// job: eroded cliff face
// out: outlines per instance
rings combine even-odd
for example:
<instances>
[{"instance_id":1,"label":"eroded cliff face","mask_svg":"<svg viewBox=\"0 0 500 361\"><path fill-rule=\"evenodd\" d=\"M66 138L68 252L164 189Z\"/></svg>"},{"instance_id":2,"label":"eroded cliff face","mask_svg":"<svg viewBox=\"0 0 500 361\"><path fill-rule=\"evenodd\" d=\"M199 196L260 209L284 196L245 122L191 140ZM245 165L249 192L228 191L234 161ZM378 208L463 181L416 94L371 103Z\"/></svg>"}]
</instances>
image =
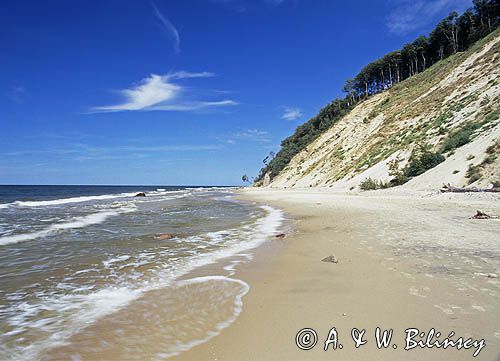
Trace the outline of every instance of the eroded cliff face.
<instances>
[{"instance_id":1,"label":"eroded cliff face","mask_svg":"<svg viewBox=\"0 0 500 361\"><path fill-rule=\"evenodd\" d=\"M418 147L426 146L430 151L442 153L446 158L444 162L405 183L402 187L414 189L437 189L445 182L457 186L471 185L487 186L496 181L500 181L500 156L499 152L500 132L499 107L500 79L500 33L497 31L473 46L467 52L459 53L440 62L423 72L361 103L301 152L295 156L284 170L270 182L269 187L292 188L329 187L347 190L358 189L360 182L370 177L378 181L385 182L393 178L394 169L404 167L412 152ZM465 129L471 129L468 142L451 150L445 150L444 144L452 137Z\"/></svg>"}]
</instances>

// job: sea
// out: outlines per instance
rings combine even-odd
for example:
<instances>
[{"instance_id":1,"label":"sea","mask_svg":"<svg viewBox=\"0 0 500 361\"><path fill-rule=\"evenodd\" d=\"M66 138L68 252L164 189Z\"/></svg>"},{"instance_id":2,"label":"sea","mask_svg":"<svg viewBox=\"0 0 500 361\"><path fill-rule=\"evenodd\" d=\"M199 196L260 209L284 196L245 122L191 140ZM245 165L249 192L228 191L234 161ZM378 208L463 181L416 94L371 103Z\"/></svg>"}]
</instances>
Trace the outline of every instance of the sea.
<instances>
[{"instance_id":1,"label":"sea","mask_svg":"<svg viewBox=\"0 0 500 361\"><path fill-rule=\"evenodd\" d=\"M272 239L283 228L284 216L280 210L235 199L235 188L222 187L122 186L6 186L0 186L0 360L55 360L118 359L122 360L167 359L210 339L235 320L243 307L243 298L250 286L234 276L238 266L252 258L256 248ZM208 267L209 271L196 275L196 270ZM146 197L136 197L137 192L144 192ZM222 262L224 267L209 267Z\"/></svg>"}]
</instances>

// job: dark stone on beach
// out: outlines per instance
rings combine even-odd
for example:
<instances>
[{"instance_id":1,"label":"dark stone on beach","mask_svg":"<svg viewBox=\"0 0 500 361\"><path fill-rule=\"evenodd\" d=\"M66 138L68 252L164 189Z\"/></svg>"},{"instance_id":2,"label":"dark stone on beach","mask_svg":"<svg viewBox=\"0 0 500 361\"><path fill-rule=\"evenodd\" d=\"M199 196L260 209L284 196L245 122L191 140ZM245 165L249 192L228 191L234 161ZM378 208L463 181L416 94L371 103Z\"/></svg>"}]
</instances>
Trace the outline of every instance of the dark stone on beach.
<instances>
[{"instance_id":1,"label":"dark stone on beach","mask_svg":"<svg viewBox=\"0 0 500 361\"><path fill-rule=\"evenodd\" d=\"M146 194L144 192L140 192L136 194L135 197L146 197Z\"/></svg>"},{"instance_id":2,"label":"dark stone on beach","mask_svg":"<svg viewBox=\"0 0 500 361\"><path fill-rule=\"evenodd\" d=\"M171 234L165 233L167 234L159 234L154 236L154 239L157 240L165 240L173 238L174 236L175 235Z\"/></svg>"},{"instance_id":3,"label":"dark stone on beach","mask_svg":"<svg viewBox=\"0 0 500 361\"><path fill-rule=\"evenodd\" d=\"M495 215L491 215L484 212L480 210L477 210L475 215L470 218L473 219L494 219L499 218L499 217Z\"/></svg>"},{"instance_id":4,"label":"dark stone on beach","mask_svg":"<svg viewBox=\"0 0 500 361\"><path fill-rule=\"evenodd\" d=\"M333 255L326 257L323 259L322 258L322 262L325 262L338 263L338 259Z\"/></svg>"},{"instance_id":5,"label":"dark stone on beach","mask_svg":"<svg viewBox=\"0 0 500 361\"><path fill-rule=\"evenodd\" d=\"M275 234L275 238L282 239L286 237L287 236L283 233L281 233L276 235Z\"/></svg>"}]
</instances>

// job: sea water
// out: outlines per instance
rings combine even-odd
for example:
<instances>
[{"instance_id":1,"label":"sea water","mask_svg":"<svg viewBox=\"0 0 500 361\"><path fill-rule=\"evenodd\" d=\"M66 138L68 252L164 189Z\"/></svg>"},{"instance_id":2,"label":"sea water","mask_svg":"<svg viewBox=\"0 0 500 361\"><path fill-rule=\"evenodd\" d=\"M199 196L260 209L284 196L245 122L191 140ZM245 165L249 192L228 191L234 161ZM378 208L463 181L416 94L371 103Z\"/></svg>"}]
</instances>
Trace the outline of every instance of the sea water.
<instances>
[{"instance_id":1,"label":"sea water","mask_svg":"<svg viewBox=\"0 0 500 361\"><path fill-rule=\"evenodd\" d=\"M242 307L242 299L250 287L244 282L232 277L235 265L251 257L251 251L277 233L282 225L283 215L278 209L236 201L231 188L198 187L52 186L0 186L0 360L117 358L122 359L164 359L188 349L213 337L236 318ZM191 271L225 259L233 260L220 272L199 277L185 278ZM134 197L139 192L145 192L147 197ZM158 236L169 234L170 238Z\"/></svg>"}]
</instances>

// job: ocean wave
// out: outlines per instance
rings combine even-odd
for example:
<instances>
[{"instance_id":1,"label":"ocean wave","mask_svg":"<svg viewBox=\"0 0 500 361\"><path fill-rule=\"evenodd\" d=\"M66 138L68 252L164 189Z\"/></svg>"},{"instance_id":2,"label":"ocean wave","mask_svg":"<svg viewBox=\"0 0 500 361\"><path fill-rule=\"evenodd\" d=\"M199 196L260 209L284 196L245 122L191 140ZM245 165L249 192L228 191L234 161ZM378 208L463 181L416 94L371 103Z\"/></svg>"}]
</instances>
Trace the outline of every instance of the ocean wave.
<instances>
[{"instance_id":1,"label":"ocean wave","mask_svg":"<svg viewBox=\"0 0 500 361\"><path fill-rule=\"evenodd\" d=\"M4 209L12 207L38 207L55 206L74 203L81 203L85 202L106 200L124 198L130 198L135 196L138 192L131 193L110 194L87 196L74 197L40 201L16 201L9 203L0 204L0 209ZM153 197L167 195L174 195L179 192L183 196L190 195L190 190L183 190L167 191L164 189L158 189L155 191L146 192L147 196ZM145 199L139 199L143 201Z\"/></svg>"},{"instance_id":2,"label":"ocean wave","mask_svg":"<svg viewBox=\"0 0 500 361\"><path fill-rule=\"evenodd\" d=\"M110 194L91 196L86 196L66 198L57 199L53 200L41 201L17 201L10 203L0 204L0 208L6 208L14 206L21 207L38 207L58 205L73 203L78 203L91 201L98 200L104 200L120 198L133 197L138 193L122 193L120 194Z\"/></svg>"},{"instance_id":3,"label":"ocean wave","mask_svg":"<svg viewBox=\"0 0 500 361\"><path fill-rule=\"evenodd\" d=\"M71 229L82 228L92 225L102 223L110 217L120 215L118 214L133 212L136 208L131 206L127 206L116 210L108 210L74 218L66 222L53 224L41 230L35 232L18 234L4 237L0 237L0 245L5 245L27 241L45 237L57 232Z\"/></svg>"}]
</instances>

